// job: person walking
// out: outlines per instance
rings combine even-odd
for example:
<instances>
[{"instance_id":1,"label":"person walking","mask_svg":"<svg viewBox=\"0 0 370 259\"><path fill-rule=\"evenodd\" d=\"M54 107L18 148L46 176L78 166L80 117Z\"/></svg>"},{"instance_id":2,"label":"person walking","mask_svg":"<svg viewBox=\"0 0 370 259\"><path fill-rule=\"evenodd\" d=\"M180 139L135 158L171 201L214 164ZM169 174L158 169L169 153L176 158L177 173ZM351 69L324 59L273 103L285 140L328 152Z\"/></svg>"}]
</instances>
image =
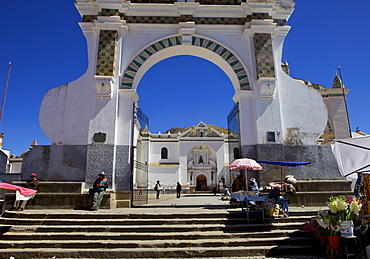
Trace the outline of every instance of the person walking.
<instances>
[{"instance_id":1,"label":"person walking","mask_svg":"<svg viewBox=\"0 0 370 259\"><path fill-rule=\"evenodd\" d=\"M177 198L180 198L180 196L182 188L181 184L178 182L177 181L176 190L177 194Z\"/></svg>"},{"instance_id":2,"label":"person walking","mask_svg":"<svg viewBox=\"0 0 370 259\"><path fill-rule=\"evenodd\" d=\"M156 192L156 199L159 199L160 191L160 181L158 180L154 188L154 189Z\"/></svg>"},{"instance_id":3,"label":"person walking","mask_svg":"<svg viewBox=\"0 0 370 259\"><path fill-rule=\"evenodd\" d=\"M213 191L215 197L217 193L217 186L216 184L213 188Z\"/></svg>"},{"instance_id":4,"label":"person walking","mask_svg":"<svg viewBox=\"0 0 370 259\"><path fill-rule=\"evenodd\" d=\"M108 188L108 181L104 172L101 172L98 176L93 185L94 190L94 194L93 205L90 209L92 211L96 211L98 210L100 206L107 188Z\"/></svg>"}]
</instances>

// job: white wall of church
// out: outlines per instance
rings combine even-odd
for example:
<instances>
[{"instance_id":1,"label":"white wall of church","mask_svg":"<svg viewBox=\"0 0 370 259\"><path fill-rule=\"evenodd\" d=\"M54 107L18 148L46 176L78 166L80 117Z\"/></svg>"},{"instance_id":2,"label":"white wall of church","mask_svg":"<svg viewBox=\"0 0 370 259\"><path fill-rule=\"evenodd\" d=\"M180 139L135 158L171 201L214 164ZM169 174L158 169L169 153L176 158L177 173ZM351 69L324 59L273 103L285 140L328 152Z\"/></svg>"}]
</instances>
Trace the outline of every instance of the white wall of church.
<instances>
[{"instance_id":1,"label":"white wall of church","mask_svg":"<svg viewBox=\"0 0 370 259\"><path fill-rule=\"evenodd\" d=\"M150 163L179 163L179 143L177 142L159 141L161 142L153 141L151 142L150 153ZM167 148L168 152L168 159L161 159L161 152L162 148Z\"/></svg>"},{"instance_id":2,"label":"white wall of church","mask_svg":"<svg viewBox=\"0 0 370 259\"><path fill-rule=\"evenodd\" d=\"M99 132L103 132L107 134L107 144L114 144L114 133L116 118L116 105L118 82L115 83L112 88L112 98L97 98L97 90L95 86L94 73L95 75L96 61L91 57L95 57L97 50L97 40L98 34L88 26L81 25L87 41L89 60L88 68L85 74L77 80L56 88L51 89L44 97L40 106L39 117L40 126L45 134L53 143L58 144L79 145L91 143L93 134Z\"/></svg>"},{"instance_id":3,"label":"white wall of church","mask_svg":"<svg viewBox=\"0 0 370 259\"><path fill-rule=\"evenodd\" d=\"M163 186L167 189L169 189L175 185L173 184L179 181L180 181L179 172L179 167L177 166L150 166L149 169L149 175L148 179L149 183L149 188L153 188L157 180L161 181L161 185Z\"/></svg>"},{"instance_id":4,"label":"white wall of church","mask_svg":"<svg viewBox=\"0 0 370 259\"><path fill-rule=\"evenodd\" d=\"M283 125L282 139L284 144L293 145L315 145L318 139L324 131L327 123L328 116L326 106L319 92L313 88L308 86L287 76L284 72L280 71L281 81L282 88L279 93L281 100L282 126Z\"/></svg>"}]
</instances>

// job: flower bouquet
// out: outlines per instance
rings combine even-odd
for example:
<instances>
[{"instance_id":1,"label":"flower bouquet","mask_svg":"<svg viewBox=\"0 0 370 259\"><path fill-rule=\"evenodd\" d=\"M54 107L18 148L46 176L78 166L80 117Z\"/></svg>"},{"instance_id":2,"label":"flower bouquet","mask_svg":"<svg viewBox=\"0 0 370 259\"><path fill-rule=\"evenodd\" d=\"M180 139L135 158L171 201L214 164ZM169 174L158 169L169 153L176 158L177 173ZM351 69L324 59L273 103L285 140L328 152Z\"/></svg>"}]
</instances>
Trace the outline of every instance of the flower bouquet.
<instances>
[{"instance_id":1,"label":"flower bouquet","mask_svg":"<svg viewBox=\"0 0 370 259\"><path fill-rule=\"evenodd\" d=\"M360 211L362 207L362 203L359 199L355 197L351 197L347 199L345 197L341 196L331 196L327 202L326 203L330 209L331 213L335 214L337 217L341 222L345 221L349 221L358 218L359 214Z\"/></svg>"}]
</instances>

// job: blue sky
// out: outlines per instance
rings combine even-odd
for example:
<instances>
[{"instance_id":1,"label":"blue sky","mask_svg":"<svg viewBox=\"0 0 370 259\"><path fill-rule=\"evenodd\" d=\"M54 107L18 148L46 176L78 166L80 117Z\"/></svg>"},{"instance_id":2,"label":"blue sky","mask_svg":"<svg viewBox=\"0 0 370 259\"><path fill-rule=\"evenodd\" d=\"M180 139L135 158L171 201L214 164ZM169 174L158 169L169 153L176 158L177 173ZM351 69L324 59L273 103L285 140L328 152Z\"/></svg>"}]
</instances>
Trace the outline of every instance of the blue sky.
<instances>
[{"instance_id":1,"label":"blue sky","mask_svg":"<svg viewBox=\"0 0 370 259\"><path fill-rule=\"evenodd\" d=\"M79 78L87 68L86 41L77 23L82 20L74 6L74 0L0 0L0 27L2 34L0 45L0 87L4 87L8 62L13 62L2 123L0 131L5 133L3 147L18 155L27 150L34 139L40 144L47 145L51 143L44 135L38 124L38 110L43 97L48 90ZM291 66L291 76L295 78L308 79L313 83L321 84L327 88L331 87L335 71L340 65L345 86L351 90L347 97L351 127L353 131L358 127L365 132L370 133L370 124L368 112L370 108L370 89L368 79L370 68L370 24L367 19L370 8L370 1L297 0L296 9L288 23L293 27L286 38L283 56ZM233 89L226 75L215 65L202 59L187 56L170 58L155 65L145 75L139 85L140 106L150 118L150 128L153 133L162 132L175 126L184 127L197 124L200 120L226 128L226 117L233 105ZM193 77L184 77L182 72L187 70Z\"/></svg>"}]
</instances>

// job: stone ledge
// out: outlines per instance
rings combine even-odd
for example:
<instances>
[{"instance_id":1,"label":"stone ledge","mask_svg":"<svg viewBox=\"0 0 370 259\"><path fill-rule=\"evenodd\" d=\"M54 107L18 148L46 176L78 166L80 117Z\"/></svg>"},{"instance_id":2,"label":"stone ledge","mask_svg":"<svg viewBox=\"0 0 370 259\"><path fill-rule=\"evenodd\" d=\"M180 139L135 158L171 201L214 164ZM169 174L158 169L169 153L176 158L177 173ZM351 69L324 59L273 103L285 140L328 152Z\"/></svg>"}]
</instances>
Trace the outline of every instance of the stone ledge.
<instances>
[{"instance_id":1,"label":"stone ledge","mask_svg":"<svg viewBox=\"0 0 370 259\"><path fill-rule=\"evenodd\" d=\"M85 183L83 182L68 182L48 181L40 181L38 190L39 192L48 193L81 193L84 191L85 187ZM14 181L12 184L19 186L24 186L26 183L26 181Z\"/></svg>"},{"instance_id":2,"label":"stone ledge","mask_svg":"<svg viewBox=\"0 0 370 259\"><path fill-rule=\"evenodd\" d=\"M34 199L32 199L27 202L26 209L87 209L91 207L93 202L93 195L86 194L72 193L37 193ZM116 208L116 203L115 194L107 193L104 196L100 209L111 209ZM3 207L3 211L9 209L13 206L15 199L15 193L5 193L5 201Z\"/></svg>"}]
</instances>

